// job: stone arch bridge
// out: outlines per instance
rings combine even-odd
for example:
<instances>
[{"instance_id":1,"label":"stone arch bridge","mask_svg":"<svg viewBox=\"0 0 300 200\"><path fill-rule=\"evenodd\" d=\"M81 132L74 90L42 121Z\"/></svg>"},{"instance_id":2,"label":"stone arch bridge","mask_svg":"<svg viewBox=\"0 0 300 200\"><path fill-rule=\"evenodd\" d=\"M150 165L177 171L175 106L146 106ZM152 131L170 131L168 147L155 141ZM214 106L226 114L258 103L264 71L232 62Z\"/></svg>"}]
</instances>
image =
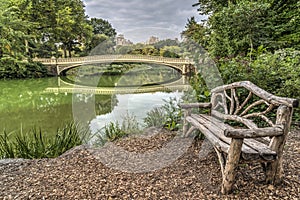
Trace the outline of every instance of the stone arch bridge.
<instances>
[{"instance_id":1,"label":"stone arch bridge","mask_svg":"<svg viewBox=\"0 0 300 200\"><path fill-rule=\"evenodd\" d=\"M157 56L137 55L97 55L95 56L80 57L66 58L51 58L43 59L45 58L38 59L34 59L34 61L40 62L48 67L49 74L54 75L62 75L68 70L76 67L83 66L91 64L108 63L150 63L163 65L171 67L180 71L184 75L194 72L196 73L196 70L191 61L189 60L177 58L169 58Z\"/></svg>"}]
</instances>

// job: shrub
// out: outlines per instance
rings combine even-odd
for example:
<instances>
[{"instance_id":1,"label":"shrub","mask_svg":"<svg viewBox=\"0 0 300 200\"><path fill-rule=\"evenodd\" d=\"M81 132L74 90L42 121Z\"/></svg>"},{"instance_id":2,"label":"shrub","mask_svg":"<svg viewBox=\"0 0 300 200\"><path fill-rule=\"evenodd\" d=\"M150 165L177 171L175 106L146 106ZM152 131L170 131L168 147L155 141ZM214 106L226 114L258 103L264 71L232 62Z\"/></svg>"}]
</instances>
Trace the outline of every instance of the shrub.
<instances>
[{"instance_id":1,"label":"shrub","mask_svg":"<svg viewBox=\"0 0 300 200\"><path fill-rule=\"evenodd\" d=\"M124 118L121 125L118 121L114 122L111 122L102 129L99 130L95 135L96 135L96 139L94 143L94 146L101 146L105 144L105 143L109 141L110 142L115 141L119 139L127 136L131 134L136 134L140 132L140 128L137 120L136 117L127 113L124 117Z\"/></svg>"},{"instance_id":2,"label":"shrub","mask_svg":"<svg viewBox=\"0 0 300 200\"><path fill-rule=\"evenodd\" d=\"M162 108L155 108L153 109L147 113L147 115L144 119L144 123L145 123L147 127L163 127L166 120L166 117L164 112Z\"/></svg>"},{"instance_id":3,"label":"shrub","mask_svg":"<svg viewBox=\"0 0 300 200\"><path fill-rule=\"evenodd\" d=\"M35 78L46 77L47 75L47 68L40 63L34 62L21 61L10 57L4 57L0 59L0 79L5 79L5 78L9 79L20 78Z\"/></svg>"},{"instance_id":4,"label":"shrub","mask_svg":"<svg viewBox=\"0 0 300 200\"><path fill-rule=\"evenodd\" d=\"M180 127L180 123L182 115L182 112L179 106L179 102L180 101L175 98L170 98L168 101L164 99L165 104L161 107L159 108L155 108L147 113L147 115L144 119L144 123L145 123L147 127L156 126L156 127L160 127L162 126L170 130L176 130Z\"/></svg>"},{"instance_id":5,"label":"shrub","mask_svg":"<svg viewBox=\"0 0 300 200\"><path fill-rule=\"evenodd\" d=\"M293 49L285 49L277 51L274 53L267 52L257 56L255 61L250 62L250 58L244 57L243 58L239 57L230 59L224 59L219 62L219 69L222 75L224 83L231 83L237 81L248 80L254 83L260 87L275 95L286 97L295 98L300 99L300 80L299 76L300 72L300 52ZM295 119L300 122L300 116L299 109L296 109L295 115Z\"/></svg>"},{"instance_id":6,"label":"shrub","mask_svg":"<svg viewBox=\"0 0 300 200\"><path fill-rule=\"evenodd\" d=\"M28 159L45 158L53 158L58 156L62 154L68 150L74 147L82 144L86 142L89 138L89 131L85 129L79 127L79 125L74 123L70 123L61 129L58 129L54 137L49 136L44 134L41 130L37 131L34 127L30 132L24 133L22 131L18 132L13 132L7 133L5 130L0 136L0 158L24 158Z\"/></svg>"}]
</instances>

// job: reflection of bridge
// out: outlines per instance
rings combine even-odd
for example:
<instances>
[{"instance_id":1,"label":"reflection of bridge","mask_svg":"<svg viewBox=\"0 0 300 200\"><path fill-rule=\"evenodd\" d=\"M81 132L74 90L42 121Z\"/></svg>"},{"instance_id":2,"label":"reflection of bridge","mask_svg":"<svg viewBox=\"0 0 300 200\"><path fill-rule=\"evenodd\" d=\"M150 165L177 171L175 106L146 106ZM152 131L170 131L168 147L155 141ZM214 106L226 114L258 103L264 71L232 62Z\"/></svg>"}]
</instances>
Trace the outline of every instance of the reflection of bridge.
<instances>
[{"instance_id":1,"label":"reflection of bridge","mask_svg":"<svg viewBox=\"0 0 300 200\"><path fill-rule=\"evenodd\" d=\"M176 69L182 72L182 74L187 74L191 72L195 72L195 69L190 61L188 60L176 58L169 58L156 56L134 55L99 55L95 56L79 57L69 58L37 59L33 60L40 62L48 67L49 72L54 75L59 75L72 68L91 64L108 63L149 63L165 65Z\"/></svg>"},{"instance_id":2,"label":"reflection of bridge","mask_svg":"<svg viewBox=\"0 0 300 200\"><path fill-rule=\"evenodd\" d=\"M170 83L158 85L150 86L128 87L96 87L82 86L69 83L64 81L59 78L58 79L58 87L52 87L46 88L45 93L74 93L95 94L109 95L114 94L122 94L143 93L155 92L166 91L186 91L190 89L191 87L190 85L186 83L186 76L181 76L183 77L178 80Z\"/></svg>"}]
</instances>

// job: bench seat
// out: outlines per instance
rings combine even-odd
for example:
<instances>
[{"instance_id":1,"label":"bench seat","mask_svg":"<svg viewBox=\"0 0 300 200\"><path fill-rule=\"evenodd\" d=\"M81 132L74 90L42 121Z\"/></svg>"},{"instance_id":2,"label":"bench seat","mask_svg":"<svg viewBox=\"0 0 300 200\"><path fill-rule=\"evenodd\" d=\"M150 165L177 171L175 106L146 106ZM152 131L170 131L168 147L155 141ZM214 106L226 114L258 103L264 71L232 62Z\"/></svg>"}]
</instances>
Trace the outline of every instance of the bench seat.
<instances>
[{"instance_id":1,"label":"bench seat","mask_svg":"<svg viewBox=\"0 0 300 200\"><path fill-rule=\"evenodd\" d=\"M224 152L228 154L229 149L231 141L231 138L224 135L225 130L234 129L233 127L229 125L224 123L220 120L208 115L202 114L192 114L186 118L187 121L202 132L205 136L215 147ZM241 157L244 161L264 161L268 162L276 160L277 154L276 152L271 150L268 145L262 142L261 139L249 138L245 138L243 141ZM264 139L268 141L268 138Z\"/></svg>"}]
</instances>

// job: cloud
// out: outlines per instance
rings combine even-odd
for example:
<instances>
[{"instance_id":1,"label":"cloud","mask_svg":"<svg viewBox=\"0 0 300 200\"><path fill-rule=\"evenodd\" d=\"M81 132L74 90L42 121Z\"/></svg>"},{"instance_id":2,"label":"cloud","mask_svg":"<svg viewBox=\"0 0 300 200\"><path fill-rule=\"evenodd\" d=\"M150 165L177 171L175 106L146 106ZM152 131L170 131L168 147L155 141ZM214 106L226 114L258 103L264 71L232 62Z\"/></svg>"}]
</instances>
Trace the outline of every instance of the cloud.
<instances>
[{"instance_id":1,"label":"cloud","mask_svg":"<svg viewBox=\"0 0 300 200\"><path fill-rule=\"evenodd\" d=\"M135 42L139 42L144 41L152 35L166 38L171 37L169 38L179 37L181 32L183 31L188 18L195 16L200 21L201 17L197 12L197 8L191 7L197 0L151 0L153 1L145 0L116 0L112 1L104 0L83 0L86 6L86 11L89 16L105 19L111 23L118 33L124 33L125 37L134 41Z\"/></svg>"}]
</instances>

